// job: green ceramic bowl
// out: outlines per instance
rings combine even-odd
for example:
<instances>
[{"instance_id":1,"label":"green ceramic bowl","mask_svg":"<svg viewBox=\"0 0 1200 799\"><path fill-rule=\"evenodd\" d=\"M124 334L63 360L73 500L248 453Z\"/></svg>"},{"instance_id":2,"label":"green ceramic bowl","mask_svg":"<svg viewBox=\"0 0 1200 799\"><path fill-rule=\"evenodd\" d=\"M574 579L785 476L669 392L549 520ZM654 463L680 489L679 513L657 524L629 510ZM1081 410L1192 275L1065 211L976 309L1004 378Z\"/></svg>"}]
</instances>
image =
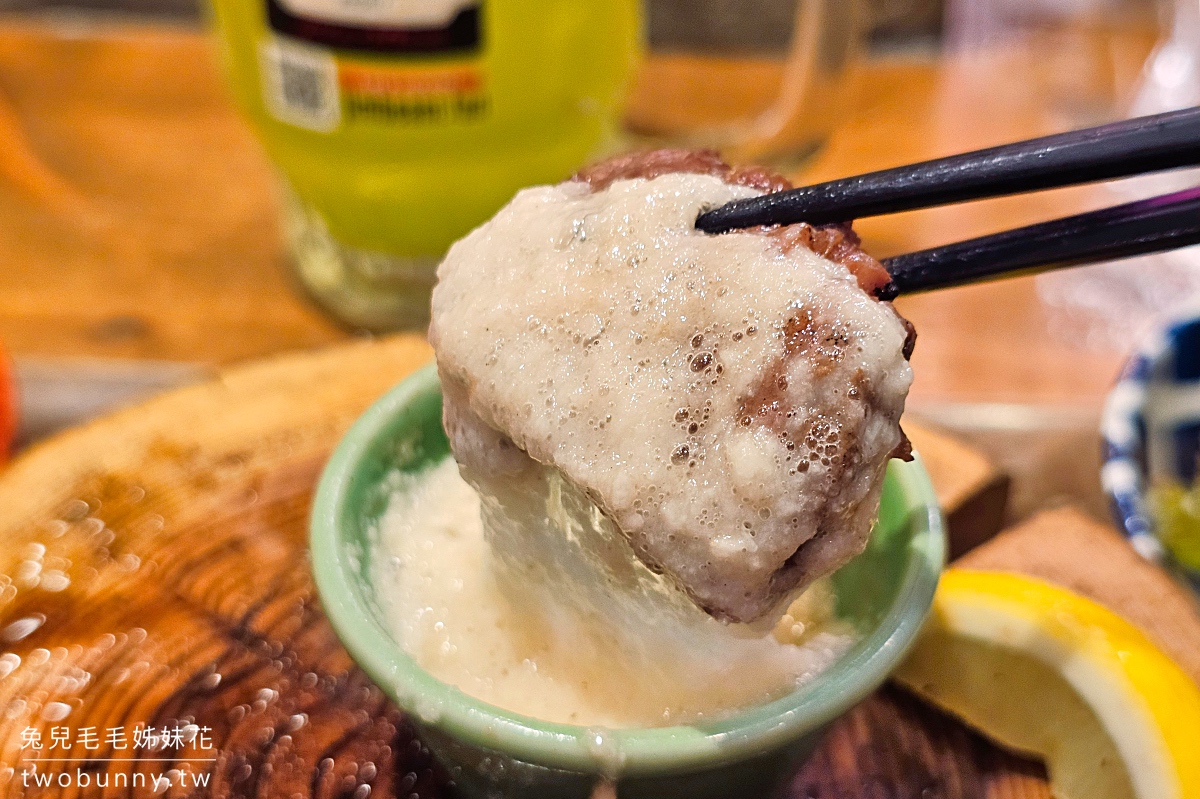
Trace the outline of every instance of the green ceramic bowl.
<instances>
[{"instance_id":1,"label":"green ceramic bowl","mask_svg":"<svg viewBox=\"0 0 1200 799\"><path fill-rule=\"evenodd\" d=\"M827 670L789 695L720 720L691 726L606 731L539 721L486 704L432 677L410 658L388 632L372 584L371 527L387 507L389 473L425 469L449 455L448 443L441 425L441 394L433 366L414 373L370 408L339 443L320 480L312 516L311 545L317 589L334 629L357 662L416 722L427 745L450 771L461 793L469 796L588 797L600 776L616 780L621 797L707 797L762 796L812 751L824 726L872 692L900 661L928 611L945 556L943 524L929 479L920 462L892 462L887 474L878 524L866 551L833 576L837 613L856 627L862 637Z\"/></svg>"}]
</instances>

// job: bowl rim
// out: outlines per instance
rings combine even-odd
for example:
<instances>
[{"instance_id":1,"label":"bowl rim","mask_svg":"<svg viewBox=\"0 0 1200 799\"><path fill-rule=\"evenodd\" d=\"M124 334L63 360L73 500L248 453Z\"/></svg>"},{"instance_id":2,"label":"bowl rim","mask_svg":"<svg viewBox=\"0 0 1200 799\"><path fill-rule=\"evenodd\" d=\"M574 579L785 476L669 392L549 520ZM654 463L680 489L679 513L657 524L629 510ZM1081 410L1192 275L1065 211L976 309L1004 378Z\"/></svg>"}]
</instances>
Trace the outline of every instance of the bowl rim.
<instances>
[{"instance_id":1,"label":"bowl rim","mask_svg":"<svg viewBox=\"0 0 1200 799\"><path fill-rule=\"evenodd\" d=\"M619 753L618 771L624 776L662 775L715 767L768 752L824 726L877 688L908 651L929 610L946 554L944 522L928 475L919 460L892 465L912 527L909 541L910 557L893 605L847 656L800 687L777 699L704 725L604 730L542 721L493 706L440 681L421 668L379 624L356 588L350 554L341 547L340 523L346 514L350 485L364 457L397 416L426 391L441 390L433 363L416 371L386 393L357 420L336 447L321 476L312 508L310 535L312 565L318 594L335 632L360 667L419 724L430 725L463 742L537 765L595 774L606 753ZM829 686L834 674L846 675Z\"/></svg>"},{"instance_id":2,"label":"bowl rim","mask_svg":"<svg viewBox=\"0 0 1200 799\"><path fill-rule=\"evenodd\" d=\"M1190 308L1165 318L1144 334L1124 364L1117 380L1105 398L1100 421L1100 433L1102 450L1101 485L1109 501L1111 516L1134 550L1147 560L1168 569L1186 580L1195 591L1200 592L1200 574L1178 565L1158 537L1145 494L1145 427L1142 421L1156 368L1171 351L1180 328L1200 323L1200 308Z\"/></svg>"},{"instance_id":3,"label":"bowl rim","mask_svg":"<svg viewBox=\"0 0 1200 799\"><path fill-rule=\"evenodd\" d=\"M1165 553L1155 534L1143 495L1142 458L1143 434L1138 419L1144 411L1150 372L1168 348L1168 332L1165 328L1156 331L1141 343L1126 361L1116 382L1107 395L1101 414L1100 427L1102 451L1101 482L1110 504L1110 510L1116 524L1135 550L1148 560L1161 564Z\"/></svg>"}]
</instances>

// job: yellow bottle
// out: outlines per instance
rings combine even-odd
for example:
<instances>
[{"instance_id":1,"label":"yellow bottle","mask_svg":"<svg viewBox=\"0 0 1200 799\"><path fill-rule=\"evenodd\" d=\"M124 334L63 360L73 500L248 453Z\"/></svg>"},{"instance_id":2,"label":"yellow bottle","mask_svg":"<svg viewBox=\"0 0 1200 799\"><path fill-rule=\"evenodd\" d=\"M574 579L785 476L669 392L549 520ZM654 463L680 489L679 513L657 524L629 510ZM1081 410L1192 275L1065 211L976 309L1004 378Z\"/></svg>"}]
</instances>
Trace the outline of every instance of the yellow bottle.
<instances>
[{"instance_id":1,"label":"yellow bottle","mask_svg":"<svg viewBox=\"0 0 1200 799\"><path fill-rule=\"evenodd\" d=\"M638 51L639 0L212 0L223 58L237 99L280 172L284 206L284 228L300 281L316 300L348 325L378 331L425 325L436 264L449 244L489 217L522 186L561 180L603 148L615 125L619 100Z\"/></svg>"}]
</instances>

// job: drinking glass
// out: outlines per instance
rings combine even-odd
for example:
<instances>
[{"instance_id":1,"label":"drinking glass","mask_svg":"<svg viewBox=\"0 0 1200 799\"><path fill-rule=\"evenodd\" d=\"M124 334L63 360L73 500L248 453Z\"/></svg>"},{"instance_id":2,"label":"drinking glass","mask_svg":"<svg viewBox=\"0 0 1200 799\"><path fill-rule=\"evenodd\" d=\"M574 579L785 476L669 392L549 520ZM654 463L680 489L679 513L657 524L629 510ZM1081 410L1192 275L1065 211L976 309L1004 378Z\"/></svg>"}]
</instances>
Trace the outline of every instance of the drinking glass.
<instances>
[{"instance_id":1,"label":"drinking glass","mask_svg":"<svg viewBox=\"0 0 1200 799\"><path fill-rule=\"evenodd\" d=\"M767 163L783 169L792 169L814 152L852 106L847 72L858 50L863 15L860 0L648 0L647 13L649 52L636 81L625 116L626 128L636 144L718 148L731 161Z\"/></svg>"}]
</instances>

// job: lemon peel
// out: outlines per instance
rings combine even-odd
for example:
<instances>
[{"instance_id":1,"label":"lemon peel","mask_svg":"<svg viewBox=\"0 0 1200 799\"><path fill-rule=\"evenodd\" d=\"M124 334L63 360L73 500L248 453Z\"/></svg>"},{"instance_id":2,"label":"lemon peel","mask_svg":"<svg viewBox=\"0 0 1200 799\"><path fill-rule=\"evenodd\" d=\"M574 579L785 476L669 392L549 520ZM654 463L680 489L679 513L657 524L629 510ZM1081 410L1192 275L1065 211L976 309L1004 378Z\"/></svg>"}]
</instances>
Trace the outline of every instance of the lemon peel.
<instances>
[{"instance_id":1,"label":"lemon peel","mask_svg":"<svg viewBox=\"0 0 1200 799\"><path fill-rule=\"evenodd\" d=\"M1006 748L1044 759L1054 794L1062 799L1200 799L1200 688L1140 630L1101 605L1065 589L1040 580L1009 573L951 569L942 576L931 615L910 654L894 676L904 686L972 726Z\"/></svg>"}]
</instances>

